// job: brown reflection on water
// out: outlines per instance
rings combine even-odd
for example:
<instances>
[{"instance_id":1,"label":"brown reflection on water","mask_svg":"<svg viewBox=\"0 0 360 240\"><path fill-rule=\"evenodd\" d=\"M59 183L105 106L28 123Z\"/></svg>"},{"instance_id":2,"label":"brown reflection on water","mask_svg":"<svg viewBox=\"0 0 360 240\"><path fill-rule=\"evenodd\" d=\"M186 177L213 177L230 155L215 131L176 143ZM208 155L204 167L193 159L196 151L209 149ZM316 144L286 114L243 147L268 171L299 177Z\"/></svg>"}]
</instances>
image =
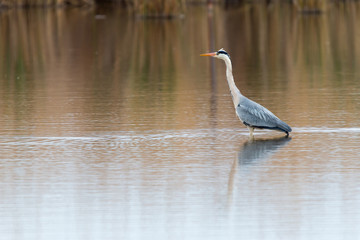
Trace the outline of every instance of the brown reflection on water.
<instances>
[{"instance_id":1,"label":"brown reflection on water","mask_svg":"<svg viewBox=\"0 0 360 240\"><path fill-rule=\"evenodd\" d=\"M206 13L205 9L197 9L185 20L164 21L158 20L129 20L125 13L118 10L108 11L104 19L96 19L96 13L90 10L72 9L67 11L59 10L31 10L7 11L1 15L3 24L1 31L5 37L0 51L3 59L0 67L3 73L2 83L5 100L1 102L7 106L18 105L18 109L14 113L12 107L7 114L14 119L10 124L18 123L18 126L8 126L3 129L14 129L23 128L33 125L32 131L46 132L48 128L53 128L73 131L78 128L80 131L95 127L103 129L108 127L98 125L98 118L110 125L112 120L117 124L111 127L129 130L133 128L185 128L195 125L200 101L204 101L198 92L208 89L206 79L198 77L193 80L193 71L200 71L199 65L206 65L205 61L199 62L198 52L202 43L206 41L208 35L190 34L207 25L206 20L195 16ZM20 120L15 115L25 113L24 126L21 126ZM99 112L93 116L94 109ZM64 120L63 124L58 125L59 121ZM69 114L69 118L62 117ZM186 92L189 94L176 94Z\"/></svg>"},{"instance_id":2,"label":"brown reflection on water","mask_svg":"<svg viewBox=\"0 0 360 240\"><path fill-rule=\"evenodd\" d=\"M342 239L345 234L351 238L358 236L360 195L358 183L360 133L358 68L359 56L358 15L355 8L331 8L326 15L300 15L288 4L273 4L268 7L256 4L226 11L220 7L190 6L186 18L167 21L131 19L119 8L105 9L10 10L0 12L0 200L1 235L8 239L75 239L234 239L241 235L247 239L284 238L307 239L311 238ZM292 139L282 138L277 132L257 131L255 141L248 141L248 133L235 116L225 77L224 63L200 57L199 53L215 50L223 46L231 54L236 82L244 94L265 105L293 127Z\"/></svg>"}]
</instances>

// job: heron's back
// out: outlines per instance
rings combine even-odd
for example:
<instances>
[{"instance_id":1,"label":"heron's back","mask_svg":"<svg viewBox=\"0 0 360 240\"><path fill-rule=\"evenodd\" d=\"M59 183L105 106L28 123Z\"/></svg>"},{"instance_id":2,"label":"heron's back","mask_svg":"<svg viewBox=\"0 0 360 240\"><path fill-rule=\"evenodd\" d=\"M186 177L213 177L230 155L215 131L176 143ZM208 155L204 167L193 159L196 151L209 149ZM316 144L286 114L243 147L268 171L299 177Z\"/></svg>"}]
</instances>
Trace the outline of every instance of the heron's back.
<instances>
[{"instance_id":1,"label":"heron's back","mask_svg":"<svg viewBox=\"0 0 360 240\"><path fill-rule=\"evenodd\" d=\"M277 130L282 131L287 133L292 131L291 127L280 119L267 109L261 105L249 99L242 95L238 104L236 108L236 112L241 121L246 125L256 128L261 128Z\"/></svg>"}]
</instances>

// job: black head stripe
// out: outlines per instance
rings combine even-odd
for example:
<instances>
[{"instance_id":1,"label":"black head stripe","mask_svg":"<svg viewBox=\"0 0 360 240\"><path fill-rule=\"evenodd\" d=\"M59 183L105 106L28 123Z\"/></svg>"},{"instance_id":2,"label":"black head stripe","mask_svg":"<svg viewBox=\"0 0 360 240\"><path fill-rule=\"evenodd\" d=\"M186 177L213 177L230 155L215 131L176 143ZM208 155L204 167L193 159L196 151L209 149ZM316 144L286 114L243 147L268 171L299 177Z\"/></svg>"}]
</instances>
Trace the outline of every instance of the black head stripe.
<instances>
[{"instance_id":1,"label":"black head stripe","mask_svg":"<svg viewBox=\"0 0 360 240\"><path fill-rule=\"evenodd\" d=\"M219 50L217 53L217 55L224 54L226 55L230 58L229 54L225 51L223 50Z\"/></svg>"}]
</instances>

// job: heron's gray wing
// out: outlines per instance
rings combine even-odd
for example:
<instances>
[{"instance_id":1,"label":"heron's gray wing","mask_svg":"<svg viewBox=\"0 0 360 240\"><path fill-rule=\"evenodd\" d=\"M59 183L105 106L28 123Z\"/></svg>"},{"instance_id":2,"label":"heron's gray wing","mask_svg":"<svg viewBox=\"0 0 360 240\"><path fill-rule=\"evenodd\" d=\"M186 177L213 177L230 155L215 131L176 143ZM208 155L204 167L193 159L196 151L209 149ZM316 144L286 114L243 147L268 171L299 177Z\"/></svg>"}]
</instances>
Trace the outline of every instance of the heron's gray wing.
<instances>
[{"instance_id":1,"label":"heron's gray wing","mask_svg":"<svg viewBox=\"0 0 360 240\"><path fill-rule=\"evenodd\" d=\"M240 119L246 124L254 127L265 128L272 128L270 129L282 128L282 127L278 125L281 125L282 121L271 112L267 109L259 104L245 97L240 100L240 101L236 109L236 111ZM286 129L282 130L286 131Z\"/></svg>"}]
</instances>

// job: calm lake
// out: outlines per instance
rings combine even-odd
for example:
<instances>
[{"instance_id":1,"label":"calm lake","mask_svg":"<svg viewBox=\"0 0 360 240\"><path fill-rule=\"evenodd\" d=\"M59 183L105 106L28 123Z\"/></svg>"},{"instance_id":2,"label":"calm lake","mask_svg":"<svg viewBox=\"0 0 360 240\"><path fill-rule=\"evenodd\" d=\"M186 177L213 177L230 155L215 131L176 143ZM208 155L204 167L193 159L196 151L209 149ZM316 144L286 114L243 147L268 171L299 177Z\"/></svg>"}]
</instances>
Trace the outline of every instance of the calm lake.
<instances>
[{"instance_id":1,"label":"calm lake","mask_svg":"<svg viewBox=\"0 0 360 240\"><path fill-rule=\"evenodd\" d=\"M221 6L189 5L184 18L168 20L148 19L133 19L119 7L5 10L0 13L0 239L28 240L63 239L192 239L360 239L360 28L360 4L349 4L330 7L325 14L301 14L289 4L255 5L226 10ZM203 52L214 51L224 47L231 55L235 81L243 94L268 108L293 128L289 138L278 132L257 130L252 142L247 131L235 114L225 75L224 61L199 56Z\"/></svg>"}]
</instances>

